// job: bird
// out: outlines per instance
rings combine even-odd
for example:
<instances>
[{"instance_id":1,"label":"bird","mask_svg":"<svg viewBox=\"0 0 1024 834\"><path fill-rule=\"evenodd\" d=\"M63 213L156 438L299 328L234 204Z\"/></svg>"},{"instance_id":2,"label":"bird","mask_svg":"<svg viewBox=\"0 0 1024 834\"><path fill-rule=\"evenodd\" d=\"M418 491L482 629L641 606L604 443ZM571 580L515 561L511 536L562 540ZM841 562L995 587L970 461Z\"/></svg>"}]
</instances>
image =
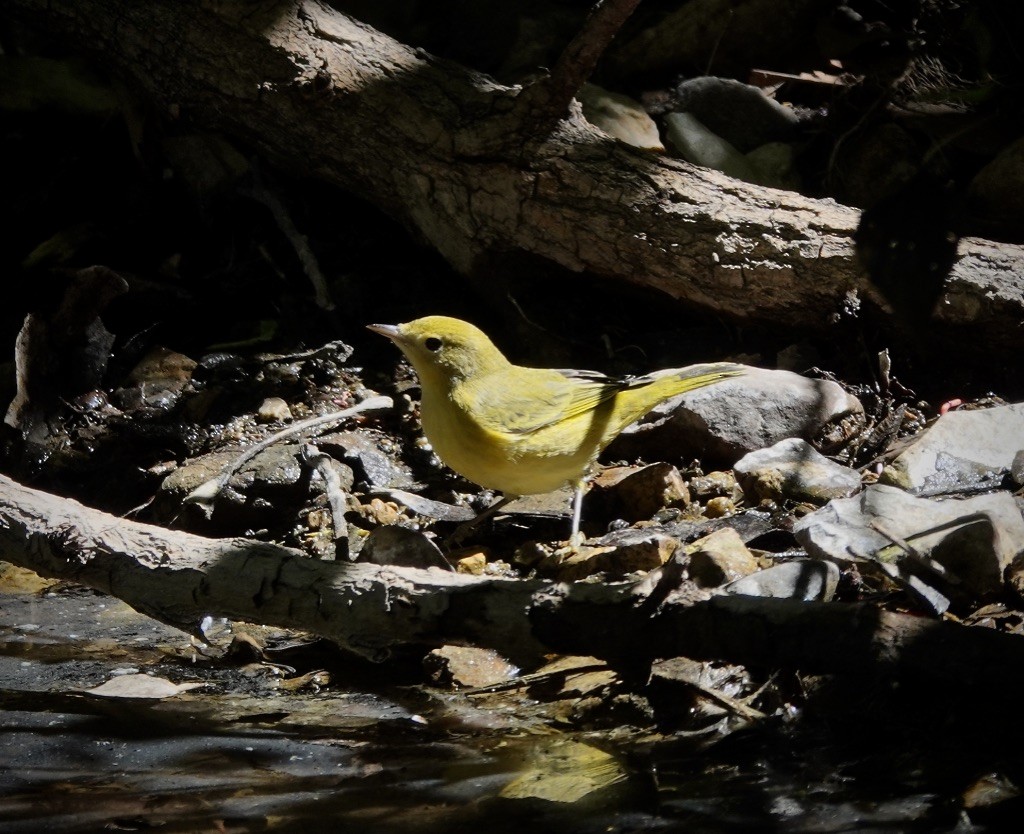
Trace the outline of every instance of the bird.
<instances>
[{"instance_id":1,"label":"bird","mask_svg":"<svg viewBox=\"0 0 1024 834\"><path fill-rule=\"evenodd\" d=\"M515 497L551 492L568 484L574 489L570 546L575 549L581 544L580 521L585 482L600 452L625 428L665 399L745 373L744 366L732 363L710 363L660 371L641 376L614 378L596 372L525 367L511 363L480 328L457 318L433 315L396 325L372 324L367 329L391 339L402 351L417 374L421 387L420 417L425 436L442 462L460 475L485 488L503 493L503 498L481 515L488 516Z\"/></svg>"}]
</instances>

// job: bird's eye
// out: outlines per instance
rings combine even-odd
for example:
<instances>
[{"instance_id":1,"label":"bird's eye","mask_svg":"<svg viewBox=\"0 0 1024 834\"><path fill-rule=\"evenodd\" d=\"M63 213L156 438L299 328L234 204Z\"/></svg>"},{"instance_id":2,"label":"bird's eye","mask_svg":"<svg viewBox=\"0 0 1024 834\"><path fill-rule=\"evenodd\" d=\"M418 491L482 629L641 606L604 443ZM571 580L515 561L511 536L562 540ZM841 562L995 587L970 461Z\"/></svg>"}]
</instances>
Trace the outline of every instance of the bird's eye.
<instances>
[{"instance_id":1,"label":"bird's eye","mask_svg":"<svg viewBox=\"0 0 1024 834\"><path fill-rule=\"evenodd\" d=\"M438 351L442 345L441 339L434 337L429 337L423 342L426 349L432 352Z\"/></svg>"}]
</instances>

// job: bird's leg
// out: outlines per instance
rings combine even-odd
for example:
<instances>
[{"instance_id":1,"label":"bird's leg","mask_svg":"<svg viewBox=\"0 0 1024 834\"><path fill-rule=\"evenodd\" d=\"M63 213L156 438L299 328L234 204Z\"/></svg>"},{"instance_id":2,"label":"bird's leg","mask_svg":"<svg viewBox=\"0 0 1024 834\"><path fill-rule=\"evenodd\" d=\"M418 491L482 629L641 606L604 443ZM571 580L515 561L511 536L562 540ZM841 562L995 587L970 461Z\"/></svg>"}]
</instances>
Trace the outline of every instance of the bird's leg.
<instances>
[{"instance_id":1,"label":"bird's leg","mask_svg":"<svg viewBox=\"0 0 1024 834\"><path fill-rule=\"evenodd\" d=\"M518 496L506 495L497 500L470 520L459 525L447 540L447 544L458 546L474 530L482 523L490 518Z\"/></svg>"},{"instance_id":2,"label":"bird's leg","mask_svg":"<svg viewBox=\"0 0 1024 834\"><path fill-rule=\"evenodd\" d=\"M582 506L583 495L584 493L585 481L581 480L575 484L573 496L572 509L572 524L571 535L569 541L569 545L572 550L577 550L583 542L584 538L580 530Z\"/></svg>"}]
</instances>

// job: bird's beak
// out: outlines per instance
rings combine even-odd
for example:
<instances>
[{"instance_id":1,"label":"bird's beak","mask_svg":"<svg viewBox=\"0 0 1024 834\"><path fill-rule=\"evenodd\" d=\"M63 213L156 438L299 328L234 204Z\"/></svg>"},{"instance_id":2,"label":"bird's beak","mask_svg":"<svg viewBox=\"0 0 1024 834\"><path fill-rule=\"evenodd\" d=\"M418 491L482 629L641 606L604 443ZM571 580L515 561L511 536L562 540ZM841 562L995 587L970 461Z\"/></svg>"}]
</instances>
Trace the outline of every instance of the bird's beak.
<instances>
[{"instance_id":1,"label":"bird's beak","mask_svg":"<svg viewBox=\"0 0 1024 834\"><path fill-rule=\"evenodd\" d=\"M378 324L367 325L367 329L384 336L394 341L398 342L401 338L398 326L396 325Z\"/></svg>"}]
</instances>

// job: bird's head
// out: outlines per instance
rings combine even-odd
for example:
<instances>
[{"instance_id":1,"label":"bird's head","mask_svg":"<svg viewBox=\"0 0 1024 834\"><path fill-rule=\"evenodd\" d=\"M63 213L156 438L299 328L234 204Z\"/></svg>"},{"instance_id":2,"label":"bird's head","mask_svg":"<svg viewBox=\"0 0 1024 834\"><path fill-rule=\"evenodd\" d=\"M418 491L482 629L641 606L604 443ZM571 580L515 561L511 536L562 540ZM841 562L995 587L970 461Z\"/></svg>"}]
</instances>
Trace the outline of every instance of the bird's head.
<instances>
[{"instance_id":1,"label":"bird's head","mask_svg":"<svg viewBox=\"0 0 1024 834\"><path fill-rule=\"evenodd\" d=\"M404 353L415 369L423 385L432 384L452 385L474 377L491 373L507 367L510 363L479 328L461 320L443 316L428 316L404 324L394 325L369 324L368 329L390 338Z\"/></svg>"}]
</instances>

